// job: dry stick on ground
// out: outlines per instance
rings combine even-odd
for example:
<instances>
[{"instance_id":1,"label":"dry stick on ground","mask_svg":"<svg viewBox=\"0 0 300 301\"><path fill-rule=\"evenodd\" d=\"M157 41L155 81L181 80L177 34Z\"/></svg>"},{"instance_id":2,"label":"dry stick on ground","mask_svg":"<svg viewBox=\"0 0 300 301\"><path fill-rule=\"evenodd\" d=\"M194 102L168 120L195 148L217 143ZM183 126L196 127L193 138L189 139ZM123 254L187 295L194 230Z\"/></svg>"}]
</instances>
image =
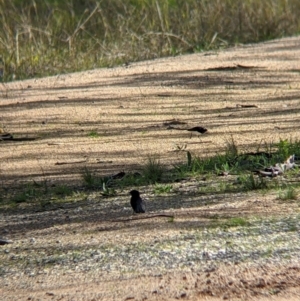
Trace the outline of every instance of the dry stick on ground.
<instances>
[{"instance_id":1,"label":"dry stick on ground","mask_svg":"<svg viewBox=\"0 0 300 301\"><path fill-rule=\"evenodd\" d=\"M13 242L10 240L8 240L0 238L0 245L12 244L11 243Z\"/></svg>"},{"instance_id":2,"label":"dry stick on ground","mask_svg":"<svg viewBox=\"0 0 300 301\"><path fill-rule=\"evenodd\" d=\"M64 145L67 143L54 142L52 143L47 143L49 146L54 145Z\"/></svg>"},{"instance_id":3,"label":"dry stick on ground","mask_svg":"<svg viewBox=\"0 0 300 301\"><path fill-rule=\"evenodd\" d=\"M169 130L173 130L171 129L176 130L189 131L193 131L203 134L208 131L207 130L207 129L200 126L198 126L191 128L184 128L174 127L171 125L170 125L166 128Z\"/></svg>"},{"instance_id":4,"label":"dry stick on ground","mask_svg":"<svg viewBox=\"0 0 300 301\"><path fill-rule=\"evenodd\" d=\"M8 134L2 135L0 137L0 141L10 142L25 141L33 141L37 139L36 137L26 137L14 138L11 134L7 133Z\"/></svg>"},{"instance_id":5,"label":"dry stick on ground","mask_svg":"<svg viewBox=\"0 0 300 301\"><path fill-rule=\"evenodd\" d=\"M258 108L258 106L256 105L250 105L252 104L249 105L237 104L236 107L247 108Z\"/></svg>"},{"instance_id":6,"label":"dry stick on ground","mask_svg":"<svg viewBox=\"0 0 300 301\"><path fill-rule=\"evenodd\" d=\"M56 162L55 165L58 165L71 164L83 163L87 161L87 159L83 159L85 160L72 161L68 162Z\"/></svg>"},{"instance_id":7,"label":"dry stick on ground","mask_svg":"<svg viewBox=\"0 0 300 301\"><path fill-rule=\"evenodd\" d=\"M144 216L140 218L133 218L122 220L111 220L114 222L126 222L138 220L148 219L158 217L164 217L173 218L176 216L172 215L162 214L158 214L156 215L148 216L144 217Z\"/></svg>"}]
</instances>

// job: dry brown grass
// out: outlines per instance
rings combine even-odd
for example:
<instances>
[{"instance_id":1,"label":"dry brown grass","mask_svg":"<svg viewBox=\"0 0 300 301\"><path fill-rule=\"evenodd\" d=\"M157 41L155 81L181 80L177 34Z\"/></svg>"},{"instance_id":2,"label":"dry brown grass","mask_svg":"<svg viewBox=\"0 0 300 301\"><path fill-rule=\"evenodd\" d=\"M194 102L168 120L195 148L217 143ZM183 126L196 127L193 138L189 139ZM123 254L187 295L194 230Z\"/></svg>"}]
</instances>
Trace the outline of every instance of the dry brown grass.
<instances>
[{"instance_id":1,"label":"dry brown grass","mask_svg":"<svg viewBox=\"0 0 300 301\"><path fill-rule=\"evenodd\" d=\"M0 50L2 58L0 62L0 71L4 73L4 80L20 79L59 74L76 71L92 69L96 67L114 66L129 62L212 49L227 47L236 44L263 41L299 33L299 18L300 6L298 0L246 0L242 1L228 0L195 1L197 0L179 1L164 0L158 1L145 1L141 0L125 1L116 0L108 1L91 0L87 1L68 0L63 2L48 0L32 1L6 0L0 2Z\"/></svg>"}]
</instances>

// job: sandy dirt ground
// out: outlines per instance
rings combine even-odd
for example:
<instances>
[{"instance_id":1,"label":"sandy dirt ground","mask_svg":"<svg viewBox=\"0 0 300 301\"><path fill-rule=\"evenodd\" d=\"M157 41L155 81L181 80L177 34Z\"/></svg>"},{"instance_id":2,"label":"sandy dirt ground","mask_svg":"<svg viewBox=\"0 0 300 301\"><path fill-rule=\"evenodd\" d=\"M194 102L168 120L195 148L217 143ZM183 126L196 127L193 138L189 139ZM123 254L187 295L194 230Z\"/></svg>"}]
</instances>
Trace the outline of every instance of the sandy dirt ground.
<instances>
[{"instance_id":1,"label":"sandy dirt ground","mask_svg":"<svg viewBox=\"0 0 300 301\"><path fill-rule=\"evenodd\" d=\"M1 141L1 159L0 172L2 187L16 187L29 181L46 181L54 185L64 183L70 186L83 184L81 176L85 166L98 175L106 176L122 171L128 172L137 171L149 156L158 156L162 164L169 166L186 160L186 153L175 150L184 149L189 151L195 156L208 156L224 150L227 142L233 138L241 150L254 151L260 146L269 145L283 139L299 139L300 105L300 38L294 37L259 44L242 46L228 49L134 63L124 66L1 84L0 120L3 129L21 141ZM222 266L213 271L167 272L157 275L139 275L113 281L110 277L101 279L87 279L81 274L62 275L58 286L57 278L38 276L25 279L26 285L21 286L18 277L10 279L0 290L2 300L174 300L178 299L199 300L300 300L300 265L250 267L246 265ZM0 235L10 237L21 244L23 237L38 237L44 234L38 230L15 227L11 232L2 220L0 224ZM203 135L185 131L192 126L203 126L209 130ZM280 288L280 294L263 294L275 290ZM62 225L65 232L72 233L72 229ZM97 221L93 220L93 227L97 227ZM300 210L296 205L292 210ZM174 121L181 123L173 125Z\"/></svg>"}]
</instances>

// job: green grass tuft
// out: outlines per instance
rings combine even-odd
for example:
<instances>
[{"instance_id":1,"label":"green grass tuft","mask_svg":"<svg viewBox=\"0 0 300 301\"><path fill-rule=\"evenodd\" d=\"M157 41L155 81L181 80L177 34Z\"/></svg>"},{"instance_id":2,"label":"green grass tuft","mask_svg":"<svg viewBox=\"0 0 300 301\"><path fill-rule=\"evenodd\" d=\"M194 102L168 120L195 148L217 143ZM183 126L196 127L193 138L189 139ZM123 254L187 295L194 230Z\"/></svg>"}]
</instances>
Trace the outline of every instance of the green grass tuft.
<instances>
[{"instance_id":1,"label":"green grass tuft","mask_svg":"<svg viewBox=\"0 0 300 301\"><path fill-rule=\"evenodd\" d=\"M225 225L228 227L239 227L248 226L249 224L249 223L246 219L239 217L233 217L235 218L231 218L225 222Z\"/></svg>"},{"instance_id":2,"label":"green grass tuft","mask_svg":"<svg viewBox=\"0 0 300 301\"><path fill-rule=\"evenodd\" d=\"M240 175L238 179L239 183L244 191L249 191L254 190L263 189L267 188L267 183L264 177L255 176L252 174L249 175Z\"/></svg>"},{"instance_id":3,"label":"green grass tuft","mask_svg":"<svg viewBox=\"0 0 300 301\"><path fill-rule=\"evenodd\" d=\"M94 138L98 138L100 136L97 131L94 131L94 130L88 133L88 135L89 137Z\"/></svg>"},{"instance_id":4,"label":"green grass tuft","mask_svg":"<svg viewBox=\"0 0 300 301\"><path fill-rule=\"evenodd\" d=\"M161 164L159 159L154 156L148 156L148 158L146 164L143 166L142 171L143 176L146 182L147 182L150 184L156 183L157 182L161 182L162 180L163 175L165 171L165 169L162 164Z\"/></svg>"},{"instance_id":5,"label":"green grass tuft","mask_svg":"<svg viewBox=\"0 0 300 301\"><path fill-rule=\"evenodd\" d=\"M82 173L82 178L84 182L85 186L86 186L89 188L102 188L103 186L103 182L105 182L105 180L100 177L99 177L95 175L86 167L85 167Z\"/></svg>"},{"instance_id":6,"label":"green grass tuft","mask_svg":"<svg viewBox=\"0 0 300 301\"><path fill-rule=\"evenodd\" d=\"M55 194L59 196L63 196L70 195L72 193L72 189L69 187L65 185L59 185L53 188L54 195Z\"/></svg>"},{"instance_id":7,"label":"green grass tuft","mask_svg":"<svg viewBox=\"0 0 300 301\"><path fill-rule=\"evenodd\" d=\"M163 194L170 193L172 190L173 186L169 184L160 184L156 183L154 187L154 193L157 194Z\"/></svg>"},{"instance_id":8,"label":"green grass tuft","mask_svg":"<svg viewBox=\"0 0 300 301\"><path fill-rule=\"evenodd\" d=\"M281 200L296 200L297 198L298 193L297 192L294 187L290 186L283 190L280 190L279 193L278 198Z\"/></svg>"}]
</instances>

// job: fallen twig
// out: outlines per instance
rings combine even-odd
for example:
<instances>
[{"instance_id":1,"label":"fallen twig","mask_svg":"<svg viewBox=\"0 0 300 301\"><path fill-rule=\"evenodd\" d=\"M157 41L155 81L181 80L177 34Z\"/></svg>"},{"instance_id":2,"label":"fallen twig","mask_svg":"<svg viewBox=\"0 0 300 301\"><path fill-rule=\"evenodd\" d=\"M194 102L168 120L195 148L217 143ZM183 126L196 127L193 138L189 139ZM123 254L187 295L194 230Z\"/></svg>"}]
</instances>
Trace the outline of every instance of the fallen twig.
<instances>
[{"instance_id":1,"label":"fallen twig","mask_svg":"<svg viewBox=\"0 0 300 301\"><path fill-rule=\"evenodd\" d=\"M52 143L46 143L50 146L51 145L63 145L66 143L54 142Z\"/></svg>"},{"instance_id":2,"label":"fallen twig","mask_svg":"<svg viewBox=\"0 0 300 301\"><path fill-rule=\"evenodd\" d=\"M55 165L58 165L71 164L83 163L87 161L87 159L83 159L85 160L72 161L66 162L56 162Z\"/></svg>"},{"instance_id":3,"label":"fallen twig","mask_svg":"<svg viewBox=\"0 0 300 301\"><path fill-rule=\"evenodd\" d=\"M148 219L158 217L165 217L172 218L172 219L176 216L172 215L162 214L157 214L159 215L144 216L140 218L133 218L121 220L113 220L113 222L126 222L138 220Z\"/></svg>"},{"instance_id":4,"label":"fallen twig","mask_svg":"<svg viewBox=\"0 0 300 301\"><path fill-rule=\"evenodd\" d=\"M12 241L11 240L1 239L0 237L0 245L4 245L12 243Z\"/></svg>"}]
</instances>

